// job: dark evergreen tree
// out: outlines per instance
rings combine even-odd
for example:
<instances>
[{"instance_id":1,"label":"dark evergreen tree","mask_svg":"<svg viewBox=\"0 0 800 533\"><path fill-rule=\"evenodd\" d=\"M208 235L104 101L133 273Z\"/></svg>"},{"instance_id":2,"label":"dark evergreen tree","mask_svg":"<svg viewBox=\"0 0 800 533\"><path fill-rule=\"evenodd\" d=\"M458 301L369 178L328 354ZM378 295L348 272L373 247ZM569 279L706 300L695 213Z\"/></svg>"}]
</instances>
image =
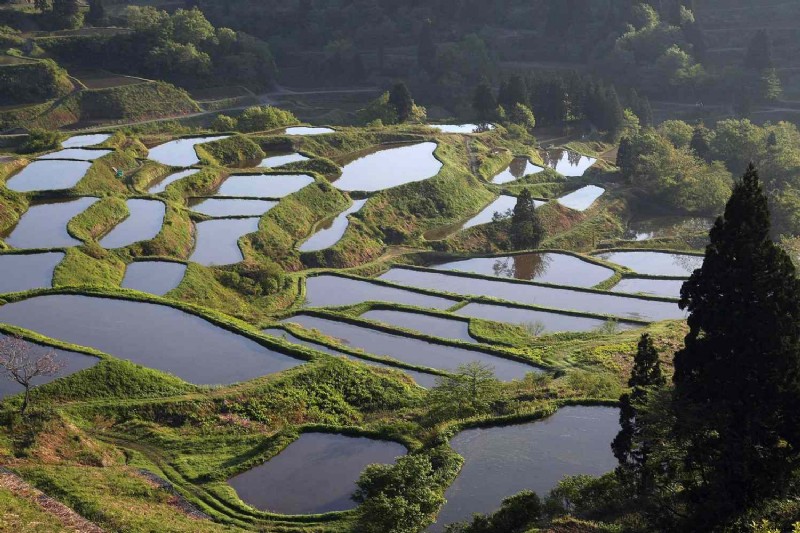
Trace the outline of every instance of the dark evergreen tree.
<instances>
[{"instance_id":1,"label":"dark evergreen tree","mask_svg":"<svg viewBox=\"0 0 800 533\"><path fill-rule=\"evenodd\" d=\"M778 146L778 141L777 136L774 131L773 131L769 133L767 140L767 145L768 149L773 149Z\"/></svg>"},{"instance_id":2,"label":"dark evergreen tree","mask_svg":"<svg viewBox=\"0 0 800 533\"><path fill-rule=\"evenodd\" d=\"M54 18L69 18L78 15L79 11L78 0L53 0L52 7L52 14Z\"/></svg>"},{"instance_id":3,"label":"dark evergreen tree","mask_svg":"<svg viewBox=\"0 0 800 533\"><path fill-rule=\"evenodd\" d=\"M616 165L620 170L623 177L627 179L631 177L633 173L633 168L635 156L632 142L630 138L626 136L621 139L616 158Z\"/></svg>"},{"instance_id":4,"label":"dark evergreen tree","mask_svg":"<svg viewBox=\"0 0 800 533\"><path fill-rule=\"evenodd\" d=\"M772 53L772 46L769 36L765 29L760 29L752 38L747 49L744 63L745 67L751 70L759 72L764 70L773 68Z\"/></svg>"},{"instance_id":5,"label":"dark evergreen tree","mask_svg":"<svg viewBox=\"0 0 800 533\"><path fill-rule=\"evenodd\" d=\"M89 0L89 9L85 19L93 26L99 26L103 24L105 20L105 11L104 0Z\"/></svg>"},{"instance_id":6,"label":"dark evergreen tree","mask_svg":"<svg viewBox=\"0 0 800 533\"><path fill-rule=\"evenodd\" d=\"M651 105L649 100L646 96L642 97L638 95L637 90L631 90L630 103L630 108L639 119L640 123L643 127L649 127L653 125L653 114Z\"/></svg>"},{"instance_id":7,"label":"dark evergreen tree","mask_svg":"<svg viewBox=\"0 0 800 533\"><path fill-rule=\"evenodd\" d=\"M690 143L690 149L700 158L708 162L711 162L711 147L710 145L712 136L712 132L702 124L696 126Z\"/></svg>"},{"instance_id":8,"label":"dark evergreen tree","mask_svg":"<svg viewBox=\"0 0 800 533\"><path fill-rule=\"evenodd\" d=\"M683 28L683 34L688 43L692 45L692 53L696 61L704 64L707 58L708 46L705 38L705 34L701 25L698 21L691 23L685 24Z\"/></svg>"},{"instance_id":9,"label":"dark evergreen tree","mask_svg":"<svg viewBox=\"0 0 800 533\"><path fill-rule=\"evenodd\" d=\"M430 74L435 71L437 55L437 47L433 39L433 32L430 22L426 22L423 26L420 33L418 47L418 64L421 69Z\"/></svg>"},{"instance_id":10,"label":"dark evergreen tree","mask_svg":"<svg viewBox=\"0 0 800 533\"><path fill-rule=\"evenodd\" d=\"M515 75L509 79L508 87L505 101L500 103L508 110L513 109L518 104L529 105L528 92L523 76Z\"/></svg>"},{"instance_id":11,"label":"dark evergreen tree","mask_svg":"<svg viewBox=\"0 0 800 533\"><path fill-rule=\"evenodd\" d=\"M675 355L675 390L674 409L677 422L672 432L686 452L682 463L687 472L682 477L686 506L686 521L681 525L683 531L711 531L730 521L739 512L772 497L780 497L788 488L800 454L800 283L788 254L770 239L770 217L767 199L755 169L751 164L742 180L737 183L723 214L712 228L703 264L682 287L680 306L689 312L686 346Z\"/></svg>"},{"instance_id":12,"label":"dark evergreen tree","mask_svg":"<svg viewBox=\"0 0 800 533\"><path fill-rule=\"evenodd\" d=\"M643 334L640 339L634 361L628 385L631 391L622 395L620 399L620 423L621 429L611 445L614 454L623 470L635 471L644 464L648 451L649 446L641 440L642 429L641 424L637 419L638 410L646 403L649 391L655 387L663 387L666 383L666 379L662 372L658 355L649 334Z\"/></svg>"},{"instance_id":13,"label":"dark evergreen tree","mask_svg":"<svg viewBox=\"0 0 800 533\"><path fill-rule=\"evenodd\" d=\"M411 114L414 103L410 92L406 84L401 82L394 85L390 91L389 104L393 107L397 114L398 120L402 123L407 121Z\"/></svg>"},{"instance_id":14,"label":"dark evergreen tree","mask_svg":"<svg viewBox=\"0 0 800 533\"><path fill-rule=\"evenodd\" d=\"M497 99L497 104L507 109L508 108L507 103L509 100L509 84L508 80L502 80L499 87Z\"/></svg>"},{"instance_id":15,"label":"dark evergreen tree","mask_svg":"<svg viewBox=\"0 0 800 533\"><path fill-rule=\"evenodd\" d=\"M497 103L493 95L491 86L485 81L479 84L476 88L473 97L473 108L479 122L484 123L490 122L493 118L497 107Z\"/></svg>"},{"instance_id":16,"label":"dark evergreen tree","mask_svg":"<svg viewBox=\"0 0 800 533\"><path fill-rule=\"evenodd\" d=\"M512 246L516 249L532 249L538 247L544 236L544 229L535 210L536 208L534 201L528 189L524 188L518 197L511 220L511 226L509 235Z\"/></svg>"}]
</instances>

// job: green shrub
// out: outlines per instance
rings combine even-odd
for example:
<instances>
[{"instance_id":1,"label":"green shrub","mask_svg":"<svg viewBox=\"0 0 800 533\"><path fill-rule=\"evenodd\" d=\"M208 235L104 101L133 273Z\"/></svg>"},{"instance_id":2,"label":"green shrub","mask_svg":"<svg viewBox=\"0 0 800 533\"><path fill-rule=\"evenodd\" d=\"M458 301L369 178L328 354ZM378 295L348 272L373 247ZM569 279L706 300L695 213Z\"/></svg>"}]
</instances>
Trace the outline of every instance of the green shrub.
<instances>
[{"instance_id":1,"label":"green shrub","mask_svg":"<svg viewBox=\"0 0 800 533\"><path fill-rule=\"evenodd\" d=\"M240 115L237 121L237 130L244 132L250 132L263 131L291 125L299 123L299 120L289 111L284 110L271 106L255 106L247 109Z\"/></svg>"},{"instance_id":2,"label":"green shrub","mask_svg":"<svg viewBox=\"0 0 800 533\"><path fill-rule=\"evenodd\" d=\"M60 143L60 136L58 132L44 129L34 128L29 133L28 140L17 150L21 153L37 153L52 150L58 147Z\"/></svg>"}]
</instances>

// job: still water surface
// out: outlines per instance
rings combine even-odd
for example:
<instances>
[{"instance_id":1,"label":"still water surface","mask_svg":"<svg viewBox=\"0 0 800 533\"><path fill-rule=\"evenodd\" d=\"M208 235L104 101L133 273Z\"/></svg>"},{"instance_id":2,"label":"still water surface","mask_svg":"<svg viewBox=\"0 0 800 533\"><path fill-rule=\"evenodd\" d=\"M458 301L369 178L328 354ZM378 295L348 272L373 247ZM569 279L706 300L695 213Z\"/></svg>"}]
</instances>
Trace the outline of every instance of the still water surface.
<instances>
[{"instance_id":1,"label":"still water surface","mask_svg":"<svg viewBox=\"0 0 800 533\"><path fill-rule=\"evenodd\" d=\"M466 430L455 436L450 443L451 447L465 459L463 467L455 481L444 494L447 502L440 513L436 524L428 530L439 533L449 523L469 520L473 513L490 513L498 509L503 499L527 489L536 492L542 499L565 476L584 474L598 476L615 469L617 462L611 451L610 444L619 430L619 410L615 408L571 406L563 407L547 419L531 423L500 427Z\"/></svg>"},{"instance_id":2,"label":"still water surface","mask_svg":"<svg viewBox=\"0 0 800 533\"><path fill-rule=\"evenodd\" d=\"M266 348L252 340L219 327L197 316L163 305L107 298L70 295L46 295L4 305L0 309L0 321L32 330L49 337L92 348L152 368L173 374L187 381L198 384L229 384L284 370L299 365L302 361Z\"/></svg>"},{"instance_id":3,"label":"still water surface","mask_svg":"<svg viewBox=\"0 0 800 533\"><path fill-rule=\"evenodd\" d=\"M54 270L64 257L65 253L57 252L49 253L23 254L0 254L0 293L6 293L24 291L39 288L47 288L51 286Z\"/></svg>"},{"instance_id":4,"label":"still water surface","mask_svg":"<svg viewBox=\"0 0 800 533\"><path fill-rule=\"evenodd\" d=\"M437 146L434 142L425 142L417 144L391 148L380 148L369 152L350 162L344 166L341 177L332 184L339 189L346 191L358 191L375 192L413 182L426 180L437 175L443 164L434 157L434 152Z\"/></svg>"},{"instance_id":5,"label":"still water surface","mask_svg":"<svg viewBox=\"0 0 800 533\"><path fill-rule=\"evenodd\" d=\"M67 247L80 245L81 241L74 238L67 233L67 225L71 219L84 211L99 199L92 197L84 197L72 200L51 201L43 203L31 205L16 224L3 236L7 244L16 248L46 248Z\"/></svg>"},{"instance_id":6,"label":"still water surface","mask_svg":"<svg viewBox=\"0 0 800 533\"><path fill-rule=\"evenodd\" d=\"M312 514L347 510L357 506L351 498L356 489L356 481L368 464L390 464L408 451L399 443L366 438L324 433L303 433L300 437L264 464L234 477L228 481L243 501L258 509L284 514Z\"/></svg>"}]
</instances>

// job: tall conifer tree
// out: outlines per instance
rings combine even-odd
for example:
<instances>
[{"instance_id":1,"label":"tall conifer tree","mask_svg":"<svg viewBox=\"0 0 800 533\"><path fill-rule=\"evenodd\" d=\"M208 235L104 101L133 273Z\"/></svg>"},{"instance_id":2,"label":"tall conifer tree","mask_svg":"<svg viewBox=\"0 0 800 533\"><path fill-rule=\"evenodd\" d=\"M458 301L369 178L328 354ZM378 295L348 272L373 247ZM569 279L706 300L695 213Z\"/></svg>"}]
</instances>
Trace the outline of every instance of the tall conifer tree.
<instances>
[{"instance_id":1,"label":"tall conifer tree","mask_svg":"<svg viewBox=\"0 0 800 533\"><path fill-rule=\"evenodd\" d=\"M789 485L789 479L800 456L800 284L790 257L770 239L770 224L767 198L752 164L736 186L723 214L712 228L704 262L685 284L681 294L681 307L689 311L689 330L684 346L675 356L675 435L687 451L683 461L687 473L683 477L688 515L685 527L695 531L709 531L725 523L739 512L766 498L779 496Z\"/></svg>"}]
</instances>

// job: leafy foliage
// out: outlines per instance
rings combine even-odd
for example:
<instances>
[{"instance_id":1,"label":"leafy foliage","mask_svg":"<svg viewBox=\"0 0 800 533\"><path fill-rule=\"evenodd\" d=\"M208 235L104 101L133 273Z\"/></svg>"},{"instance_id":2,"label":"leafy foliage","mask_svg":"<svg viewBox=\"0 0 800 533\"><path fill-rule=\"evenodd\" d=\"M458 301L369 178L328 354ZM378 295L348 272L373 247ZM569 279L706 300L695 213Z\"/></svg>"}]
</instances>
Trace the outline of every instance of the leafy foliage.
<instances>
[{"instance_id":1,"label":"leafy foliage","mask_svg":"<svg viewBox=\"0 0 800 533\"><path fill-rule=\"evenodd\" d=\"M738 510L785 491L800 443L800 424L795 407L800 400L800 284L789 256L769 238L770 226L767 200L755 169L751 166L736 187L723 215L712 229L703 267L694 273L682 290L681 306L689 311L689 328L685 348L675 355L675 376L677 421L675 431L687 444L687 467L692 471L703 472L702 476L686 478L688 522L693 527L710 528L728 521Z\"/></svg>"}]
</instances>

